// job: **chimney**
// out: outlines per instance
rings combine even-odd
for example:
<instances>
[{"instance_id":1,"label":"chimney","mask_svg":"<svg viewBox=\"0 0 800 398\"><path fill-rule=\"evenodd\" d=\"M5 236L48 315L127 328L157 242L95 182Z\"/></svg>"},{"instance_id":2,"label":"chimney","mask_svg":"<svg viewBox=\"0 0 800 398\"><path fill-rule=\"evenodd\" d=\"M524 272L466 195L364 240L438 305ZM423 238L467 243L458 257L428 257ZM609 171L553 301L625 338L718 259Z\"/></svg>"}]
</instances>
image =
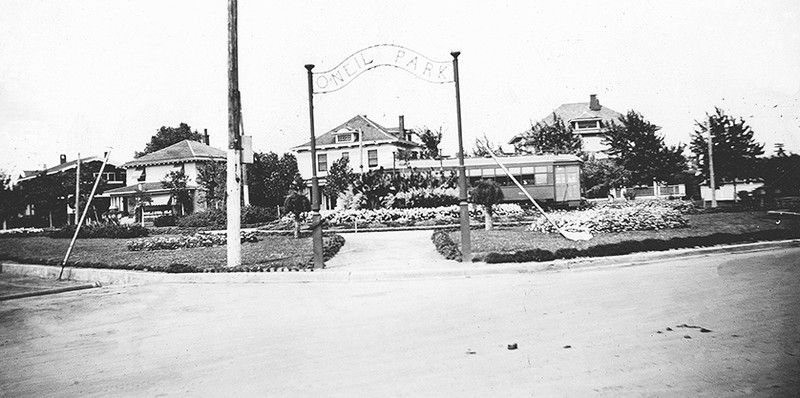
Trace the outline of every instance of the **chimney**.
<instances>
[{"instance_id":1,"label":"chimney","mask_svg":"<svg viewBox=\"0 0 800 398\"><path fill-rule=\"evenodd\" d=\"M402 139L406 138L404 122L404 115L400 115L399 118L398 137L398 138Z\"/></svg>"},{"instance_id":2,"label":"chimney","mask_svg":"<svg viewBox=\"0 0 800 398\"><path fill-rule=\"evenodd\" d=\"M590 110L595 111L597 111L601 110L601 105L600 105L596 94L591 94L590 97L590 101L589 106Z\"/></svg>"},{"instance_id":3,"label":"chimney","mask_svg":"<svg viewBox=\"0 0 800 398\"><path fill-rule=\"evenodd\" d=\"M210 145L210 141L208 131L207 133L207 129L204 129L203 139L205 144L208 145Z\"/></svg>"},{"instance_id":4,"label":"chimney","mask_svg":"<svg viewBox=\"0 0 800 398\"><path fill-rule=\"evenodd\" d=\"M60 164L65 164L67 161L67 156L65 154L61 154L60 157Z\"/></svg>"}]
</instances>

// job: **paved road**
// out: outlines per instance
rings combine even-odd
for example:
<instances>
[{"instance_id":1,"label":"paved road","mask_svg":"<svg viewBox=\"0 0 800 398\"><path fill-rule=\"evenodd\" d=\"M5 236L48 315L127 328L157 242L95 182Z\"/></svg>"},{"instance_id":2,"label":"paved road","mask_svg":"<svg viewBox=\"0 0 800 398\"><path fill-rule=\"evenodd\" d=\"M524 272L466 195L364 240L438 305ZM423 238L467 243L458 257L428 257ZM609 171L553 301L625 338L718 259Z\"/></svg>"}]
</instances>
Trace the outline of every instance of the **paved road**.
<instances>
[{"instance_id":1,"label":"paved road","mask_svg":"<svg viewBox=\"0 0 800 398\"><path fill-rule=\"evenodd\" d=\"M480 396L711 396L793 396L800 388L800 247L772 251L670 261L641 266L534 274L390 282L223 285L219 284L119 286L0 303L0 396L143 396Z\"/></svg>"}]
</instances>

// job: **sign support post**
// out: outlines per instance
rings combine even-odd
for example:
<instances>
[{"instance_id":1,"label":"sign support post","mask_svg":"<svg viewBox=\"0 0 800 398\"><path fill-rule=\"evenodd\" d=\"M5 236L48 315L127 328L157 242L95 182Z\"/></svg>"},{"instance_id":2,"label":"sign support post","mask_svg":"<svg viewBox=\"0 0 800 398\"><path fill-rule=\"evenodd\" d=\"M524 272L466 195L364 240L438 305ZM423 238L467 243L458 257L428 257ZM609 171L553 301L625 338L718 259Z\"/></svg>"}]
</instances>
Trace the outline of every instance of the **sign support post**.
<instances>
[{"instance_id":1,"label":"sign support post","mask_svg":"<svg viewBox=\"0 0 800 398\"><path fill-rule=\"evenodd\" d=\"M450 53L453 58L454 78L456 97L457 125L458 133L458 153L459 167L458 165L459 174L458 178L459 188L460 224L461 230L461 249L463 262L471 262L472 259L471 250L468 200L467 195L466 170L464 163L464 157L460 95L460 91L458 67L458 57L461 52L455 51Z\"/></svg>"},{"instance_id":2,"label":"sign support post","mask_svg":"<svg viewBox=\"0 0 800 398\"><path fill-rule=\"evenodd\" d=\"M310 147L312 174L311 203L313 255L313 267L320 269L324 267L322 230L322 226L320 212L320 196L317 172L316 145L314 126L313 86L313 76L312 71L314 64L308 64L304 66L307 70L309 106L310 128L310 139L311 137Z\"/></svg>"}]
</instances>

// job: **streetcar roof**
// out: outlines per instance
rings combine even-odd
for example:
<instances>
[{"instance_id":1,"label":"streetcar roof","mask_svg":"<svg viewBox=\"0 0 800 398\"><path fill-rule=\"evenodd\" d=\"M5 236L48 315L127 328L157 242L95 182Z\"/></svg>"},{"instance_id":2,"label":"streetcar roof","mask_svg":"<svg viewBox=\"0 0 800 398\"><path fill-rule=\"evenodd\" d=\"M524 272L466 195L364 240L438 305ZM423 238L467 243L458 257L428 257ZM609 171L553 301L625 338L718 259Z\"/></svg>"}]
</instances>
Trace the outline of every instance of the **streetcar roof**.
<instances>
[{"instance_id":1,"label":"streetcar roof","mask_svg":"<svg viewBox=\"0 0 800 398\"><path fill-rule=\"evenodd\" d=\"M581 159L574 155L524 155L520 156L508 156L498 157L499 161L505 166L537 165L559 163L582 163ZM431 159L409 160L408 165L412 168L436 168L445 167L450 168L457 167L459 163L457 158L449 158L440 160ZM464 165L468 167L495 166L497 163L490 157L470 157L464 159Z\"/></svg>"}]
</instances>

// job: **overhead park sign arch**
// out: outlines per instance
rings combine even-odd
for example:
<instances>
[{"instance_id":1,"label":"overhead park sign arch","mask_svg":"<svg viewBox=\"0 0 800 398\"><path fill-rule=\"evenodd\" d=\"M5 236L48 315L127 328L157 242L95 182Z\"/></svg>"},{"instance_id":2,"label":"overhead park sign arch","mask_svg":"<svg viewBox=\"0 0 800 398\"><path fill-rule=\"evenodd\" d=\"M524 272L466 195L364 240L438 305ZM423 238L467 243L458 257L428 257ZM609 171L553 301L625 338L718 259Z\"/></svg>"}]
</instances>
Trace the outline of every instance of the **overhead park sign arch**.
<instances>
[{"instance_id":1,"label":"overhead park sign arch","mask_svg":"<svg viewBox=\"0 0 800 398\"><path fill-rule=\"evenodd\" d=\"M462 261L471 262L471 249L469 231L469 213L468 208L462 132L459 77L458 72L458 57L461 52L451 51L452 61L436 61L408 48L391 44L379 44L362 49L347 57L335 67L326 71L313 73L314 64L304 65L307 71L311 143L312 181L312 236L314 251L314 268L323 268L322 229L320 213L320 192L316 164L316 142L314 128L314 113L313 98L314 94L326 94L342 89L362 74L377 67L386 66L403 70L422 80L439 84L454 83L456 104L458 134L459 184L459 194Z\"/></svg>"},{"instance_id":2,"label":"overhead park sign arch","mask_svg":"<svg viewBox=\"0 0 800 398\"><path fill-rule=\"evenodd\" d=\"M420 79L433 83L453 83L455 78L452 62L435 61L413 50L401 46L389 44L381 44L368 47L354 53L346 58L338 65L332 69L322 72L313 73L313 94L322 94L336 91L346 86L364 72L382 66L394 67L410 73Z\"/></svg>"}]
</instances>

